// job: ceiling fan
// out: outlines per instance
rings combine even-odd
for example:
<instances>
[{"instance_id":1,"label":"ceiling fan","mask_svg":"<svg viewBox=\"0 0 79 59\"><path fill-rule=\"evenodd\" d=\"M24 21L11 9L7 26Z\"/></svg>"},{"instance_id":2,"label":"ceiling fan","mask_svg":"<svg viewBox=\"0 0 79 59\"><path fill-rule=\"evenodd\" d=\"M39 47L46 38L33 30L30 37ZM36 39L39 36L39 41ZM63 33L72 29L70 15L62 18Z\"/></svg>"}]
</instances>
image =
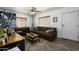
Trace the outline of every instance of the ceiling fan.
<instances>
[{"instance_id":1,"label":"ceiling fan","mask_svg":"<svg viewBox=\"0 0 79 59\"><path fill-rule=\"evenodd\" d=\"M40 12L42 11L38 10L38 8L32 7L31 10L30 9L27 13L31 15L34 15L39 13Z\"/></svg>"}]
</instances>

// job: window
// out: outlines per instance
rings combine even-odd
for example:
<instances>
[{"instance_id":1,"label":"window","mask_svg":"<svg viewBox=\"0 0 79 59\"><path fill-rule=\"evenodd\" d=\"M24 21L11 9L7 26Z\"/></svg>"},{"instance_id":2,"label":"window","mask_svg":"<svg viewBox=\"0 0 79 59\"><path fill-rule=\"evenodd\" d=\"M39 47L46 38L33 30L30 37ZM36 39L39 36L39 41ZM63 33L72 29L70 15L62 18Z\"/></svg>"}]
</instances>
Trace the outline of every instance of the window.
<instances>
[{"instance_id":1,"label":"window","mask_svg":"<svg viewBox=\"0 0 79 59\"><path fill-rule=\"evenodd\" d=\"M27 18L17 17L16 18L16 26L19 27L26 27L27 25Z\"/></svg>"},{"instance_id":2,"label":"window","mask_svg":"<svg viewBox=\"0 0 79 59\"><path fill-rule=\"evenodd\" d=\"M50 16L46 16L44 17L40 17L39 20L39 26L49 26L49 24Z\"/></svg>"}]
</instances>

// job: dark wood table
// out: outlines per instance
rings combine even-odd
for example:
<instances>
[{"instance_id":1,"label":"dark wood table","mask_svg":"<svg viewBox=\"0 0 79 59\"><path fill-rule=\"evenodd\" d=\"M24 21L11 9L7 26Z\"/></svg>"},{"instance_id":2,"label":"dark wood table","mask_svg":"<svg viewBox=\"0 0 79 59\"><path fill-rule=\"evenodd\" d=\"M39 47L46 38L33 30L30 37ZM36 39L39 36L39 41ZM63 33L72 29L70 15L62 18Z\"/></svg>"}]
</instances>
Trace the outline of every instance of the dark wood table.
<instances>
[{"instance_id":1,"label":"dark wood table","mask_svg":"<svg viewBox=\"0 0 79 59\"><path fill-rule=\"evenodd\" d=\"M25 49L24 50L25 46L25 42L24 44L25 40L25 37L22 36L16 33L15 33L11 34L11 35L8 39L6 43L2 44L0 44L0 51L3 50L1 51L7 50L14 47L14 46L18 45L19 48L22 48L20 49L24 51Z\"/></svg>"}]
</instances>

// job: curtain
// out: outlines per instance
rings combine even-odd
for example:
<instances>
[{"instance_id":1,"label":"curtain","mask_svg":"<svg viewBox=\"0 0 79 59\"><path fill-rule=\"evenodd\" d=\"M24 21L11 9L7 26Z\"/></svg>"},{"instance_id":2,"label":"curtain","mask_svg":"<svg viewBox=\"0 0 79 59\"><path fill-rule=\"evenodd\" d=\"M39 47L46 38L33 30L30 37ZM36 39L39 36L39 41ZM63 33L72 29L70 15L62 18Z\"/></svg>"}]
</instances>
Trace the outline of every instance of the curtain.
<instances>
[{"instance_id":1,"label":"curtain","mask_svg":"<svg viewBox=\"0 0 79 59\"><path fill-rule=\"evenodd\" d=\"M49 26L50 16L46 16L44 17L40 17L39 20L39 26Z\"/></svg>"},{"instance_id":2,"label":"curtain","mask_svg":"<svg viewBox=\"0 0 79 59\"><path fill-rule=\"evenodd\" d=\"M27 27L27 18L17 17L16 18L16 26L19 27Z\"/></svg>"}]
</instances>

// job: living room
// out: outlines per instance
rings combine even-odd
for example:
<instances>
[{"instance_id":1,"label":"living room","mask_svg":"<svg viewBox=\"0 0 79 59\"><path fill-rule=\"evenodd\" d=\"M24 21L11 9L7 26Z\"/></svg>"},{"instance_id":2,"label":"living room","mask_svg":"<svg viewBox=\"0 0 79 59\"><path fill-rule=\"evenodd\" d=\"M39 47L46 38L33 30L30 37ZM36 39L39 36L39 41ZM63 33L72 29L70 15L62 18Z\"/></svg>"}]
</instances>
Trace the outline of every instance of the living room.
<instances>
[{"instance_id":1,"label":"living room","mask_svg":"<svg viewBox=\"0 0 79 59\"><path fill-rule=\"evenodd\" d=\"M14 43L17 42L17 38L13 43L11 40L11 43L6 44L7 42L5 43L3 38L2 40L3 44L0 45L1 47L0 51L1 50L6 51L4 50L11 51L18 51L19 49L17 47L21 48L21 50L26 51L78 51L79 49L79 30L78 32L79 26L79 19L78 21L79 13L79 8L77 7L0 7L0 21L1 19L0 23L1 23L0 25L1 29L4 28L8 29L10 28L9 32L10 30L9 36L12 36L14 32L18 34L14 35L19 37L18 40L20 40L22 35L24 40L21 40L19 43L13 44ZM4 20L4 19L8 20L8 25L3 22L3 19L6 23L7 21ZM13 36L11 39L12 40Z\"/></svg>"}]
</instances>

